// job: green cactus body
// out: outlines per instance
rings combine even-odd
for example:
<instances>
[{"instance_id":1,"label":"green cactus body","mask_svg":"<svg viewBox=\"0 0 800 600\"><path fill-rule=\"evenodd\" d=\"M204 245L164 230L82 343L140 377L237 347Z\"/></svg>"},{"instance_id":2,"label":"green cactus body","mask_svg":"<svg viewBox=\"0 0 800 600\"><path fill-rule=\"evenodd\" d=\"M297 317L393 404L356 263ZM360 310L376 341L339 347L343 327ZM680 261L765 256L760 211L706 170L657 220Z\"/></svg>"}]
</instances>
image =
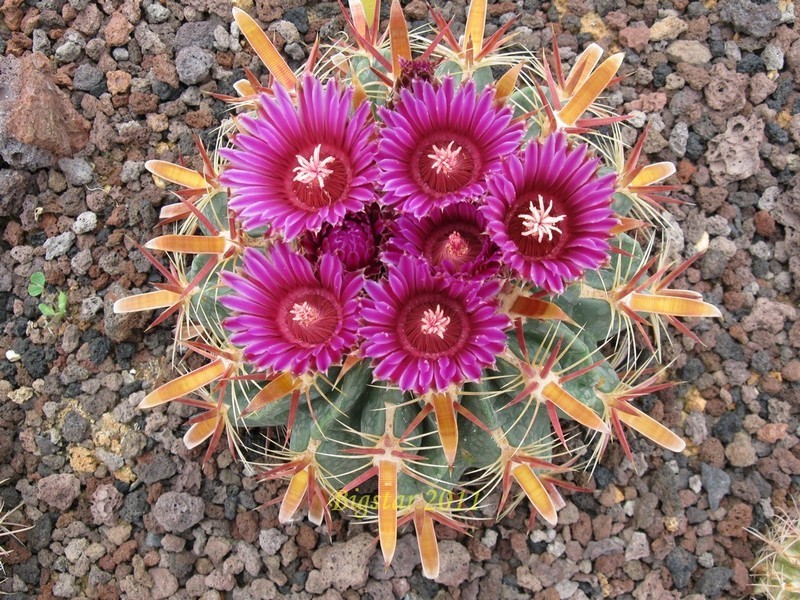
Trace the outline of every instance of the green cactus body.
<instances>
[{"instance_id":1,"label":"green cactus body","mask_svg":"<svg viewBox=\"0 0 800 600\"><path fill-rule=\"evenodd\" d=\"M395 194L392 207L365 206L346 213L351 229L343 229L341 213L303 230L282 213L264 225L240 207L246 193L220 184L239 155L202 153L204 168L198 172L158 160L147 163L153 174L184 187L181 202L165 207L162 218L179 222L174 233L149 241L143 251L167 279L160 290L122 299L114 307L119 312L165 308L157 322L177 314L176 347L204 355L209 363L151 391L142 403L143 409L178 400L202 409L183 438L191 448L209 440L207 459L225 432L232 452L246 458L237 429L267 429L271 437L260 461L252 462L263 478L289 480L278 518L283 522L296 518L305 510L316 525L330 520L333 507L376 522L385 561L392 561L399 527L413 523L419 542L425 576L436 577L439 569L434 523L467 532L463 518L476 518L494 495L500 517L525 497L546 522L554 525L564 501L558 488L579 490L571 472L590 469L613 436L633 460L623 432L630 427L672 451L681 452L684 441L635 407L636 399L667 386L660 371L651 374L665 324L692 335L677 318L720 315L695 292L667 288L695 259L673 268L653 255L654 244L643 219L658 227L660 194L671 186L653 186L675 171L669 164L638 166L643 135L626 161L618 121L595 101L619 68L620 54L597 66L602 50L592 44L578 60L582 77L557 74L526 51L498 52L501 36L484 41L483 51L432 44L429 33L417 32L405 50L398 3L392 10L393 46L387 46L354 15L358 44L336 53L330 51L308 68L320 80L336 78L355 106L371 103L362 126L375 126L412 101L412 92L462 94L458 102L491 97L496 119L519 138L515 158L533 146L564 153L566 164L593 186L608 185L609 194L598 206L610 230L585 244L608 244L601 262L559 282L540 273L537 252L560 253L557 242L581 216L559 214L556 189L541 188L521 205L525 212L490 226L491 241L480 227L445 229L442 239L422 236L419 256L392 241L403 224L439 218L439 208L426 215ZM222 126L221 139L244 140L269 117L262 103L299 108L305 85L336 99L331 91L291 73L249 16L235 8L235 19L278 83L268 95L251 80L237 83L240 98L231 99L247 117ZM433 300L422 299L414 327L402 324L403 306L393 326L403 352L415 343L426 344L422 359L397 376L360 346L362 337L379 347L386 342L365 323L363 302L379 313L390 309L374 286L382 285L396 295L421 282L393 277L403 269L421 269ZM349 189L342 154L325 155L328 142L298 147L283 188L305 206L291 219L310 218ZM436 138L414 156L427 162L428 189L444 194L454 172L466 182L480 163L458 131ZM450 360L439 358L474 343L473 321L458 316L459 301L476 317L494 311L499 328L484 334L504 347L474 375L479 346ZM239 343L266 316L242 312L260 303L285 311L263 335L296 335L295 346L254 355L267 342ZM483 222L496 210L483 197L462 199L440 213ZM265 298L301 272L306 279L296 296L250 301L240 290L262 289ZM518 238L517 247L533 248L532 267L511 266L507 241L496 232L503 227ZM345 308L361 311L358 337L347 338ZM328 368L324 345L341 335L343 346ZM168 251L171 269L163 268L149 250ZM355 282L366 289L338 304ZM505 189L500 182L488 191L472 181L488 197ZM280 252L295 267L276 269ZM461 264L469 264L472 272L452 273ZM495 81L496 68L508 71ZM385 363L403 362L392 354ZM483 35L474 23L475 41ZM432 368L439 379L424 376Z\"/></svg>"}]
</instances>

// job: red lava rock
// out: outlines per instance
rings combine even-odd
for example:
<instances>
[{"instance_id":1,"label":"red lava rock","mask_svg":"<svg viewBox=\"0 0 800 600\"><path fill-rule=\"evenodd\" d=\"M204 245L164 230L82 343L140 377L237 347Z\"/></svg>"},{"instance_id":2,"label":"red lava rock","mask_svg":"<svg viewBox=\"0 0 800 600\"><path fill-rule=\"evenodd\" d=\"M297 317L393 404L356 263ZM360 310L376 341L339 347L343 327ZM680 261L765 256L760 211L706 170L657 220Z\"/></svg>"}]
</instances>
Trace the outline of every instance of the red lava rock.
<instances>
[{"instance_id":1,"label":"red lava rock","mask_svg":"<svg viewBox=\"0 0 800 600\"><path fill-rule=\"evenodd\" d=\"M111 71L106 74L107 84L109 92L113 95L122 94L126 93L130 88L131 80L132 78L130 74L124 71L118 70Z\"/></svg>"},{"instance_id":2,"label":"red lava rock","mask_svg":"<svg viewBox=\"0 0 800 600\"><path fill-rule=\"evenodd\" d=\"M619 32L619 39L622 45L632 49L637 52L641 52L647 47L650 37L650 29L645 26L637 26L633 27L626 27Z\"/></svg>"},{"instance_id":3,"label":"red lava rock","mask_svg":"<svg viewBox=\"0 0 800 600\"><path fill-rule=\"evenodd\" d=\"M639 110L643 112L659 112L665 107L668 99L666 94L662 92L656 92L647 94L643 93L636 99L630 102L625 105L627 111L635 110Z\"/></svg>"},{"instance_id":4,"label":"red lava rock","mask_svg":"<svg viewBox=\"0 0 800 600\"><path fill-rule=\"evenodd\" d=\"M115 564L117 565L129 562L137 551L137 542L134 540L129 540L125 542L114 552L112 557Z\"/></svg>"},{"instance_id":5,"label":"red lava rock","mask_svg":"<svg viewBox=\"0 0 800 600\"><path fill-rule=\"evenodd\" d=\"M759 440L766 443L773 444L785 438L787 434L788 425L784 423L768 423L756 433Z\"/></svg>"},{"instance_id":6,"label":"red lava rock","mask_svg":"<svg viewBox=\"0 0 800 600\"><path fill-rule=\"evenodd\" d=\"M43 478L37 483L37 498L52 507L66 512L80 493L80 482L73 474L54 474Z\"/></svg>"},{"instance_id":7,"label":"red lava rock","mask_svg":"<svg viewBox=\"0 0 800 600\"><path fill-rule=\"evenodd\" d=\"M104 36L108 47L122 46L128 43L133 27L126 17L120 12L115 12L111 17L104 31Z\"/></svg>"},{"instance_id":8,"label":"red lava rock","mask_svg":"<svg viewBox=\"0 0 800 600\"><path fill-rule=\"evenodd\" d=\"M700 447L700 460L708 463L712 466L719 468L723 468L725 461L725 452L722 444L718 439L710 437L703 442Z\"/></svg>"},{"instance_id":9,"label":"red lava rock","mask_svg":"<svg viewBox=\"0 0 800 600\"><path fill-rule=\"evenodd\" d=\"M710 71L711 79L704 91L708 106L715 110L723 111L732 113L741 110L746 102L745 97L748 81L747 75L728 70L722 63L716 63Z\"/></svg>"},{"instance_id":10,"label":"red lava rock","mask_svg":"<svg viewBox=\"0 0 800 600\"><path fill-rule=\"evenodd\" d=\"M48 59L39 52L20 59L9 57L0 60L0 82L6 89L0 102L0 113L5 115L4 122L0 122L0 139L5 138L56 156L70 156L84 148L87 142L90 125L75 109L67 96L53 82ZM5 157L13 166L30 168L35 164L27 164ZM5 153L5 141L0 147L0 153ZM35 165L40 167L44 161L40 160Z\"/></svg>"},{"instance_id":11,"label":"red lava rock","mask_svg":"<svg viewBox=\"0 0 800 600\"><path fill-rule=\"evenodd\" d=\"M736 503L728 512L724 520L719 523L716 530L725 537L734 538L745 538L747 535L745 528L749 527L752 522L752 508L749 504L743 503Z\"/></svg>"},{"instance_id":12,"label":"red lava rock","mask_svg":"<svg viewBox=\"0 0 800 600\"><path fill-rule=\"evenodd\" d=\"M317 536L313 529L306 525L300 525L296 540L298 546L307 550L312 550L316 547L317 541Z\"/></svg>"},{"instance_id":13,"label":"red lava rock","mask_svg":"<svg viewBox=\"0 0 800 600\"><path fill-rule=\"evenodd\" d=\"M774 218L766 211L760 211L755 214L754 219L756 231L760 236L768 237L775 233L776 227Z\"/></svg>"},{"instance_id":14,"label":"red lava rock","mask_svg":"<svg viewBox=\"0 0 800 600\"><path fill-rule=\"evenodd\" d=\"M198 129L205 129L211 126L214 121L214 115L210 110L203 108L196 111L190 111L185 114L185 123L190 127Z\"/></svg>"},{"instance_id":15,"label":"red lava rock","mask_svg":"<svg viewBox=\"0 0 800 600\"><path fill-rule=\"evenodd\" d=\"M251 511L237 513L232 530L232 535L234 539L241 539L250 544L255 544L258 539L259 534L258 517L256 513Z\"/></svg>"},{"instance_id":16,"label":"red lava rock","mask_svg":"<svg viewBox=\"0 0 800 600\"><path fill-rule=\"evenodd\" d=\"M417 20L422 20L426 18L428 13L427 4L421 0L412 0L404 9L405 14L408 19Z\"/></svg>"},{"instance_id":17,"label":"red lava rock","mask_svg":"<svg viewBox=\"0 0 800 600\"><path fill-rule=\"evenodd\" d=\"M132 92L129 97L129 109L135 114L140 115L144 115L156 112L158 108L159 99L156 95L148 93L136 92Z\"/></svg>"},{"instance_id":18,"label":"red lava rock","mask_svg":"<svg viewBox=\"0 0 800 600\"><path fill-rule=\"evenodd\" d=\"M796 359L793 359L787 363L787 364L781 371L782 378L786 380L792 382L800 381L800 360Z\"/></svg>"}]
</instances>

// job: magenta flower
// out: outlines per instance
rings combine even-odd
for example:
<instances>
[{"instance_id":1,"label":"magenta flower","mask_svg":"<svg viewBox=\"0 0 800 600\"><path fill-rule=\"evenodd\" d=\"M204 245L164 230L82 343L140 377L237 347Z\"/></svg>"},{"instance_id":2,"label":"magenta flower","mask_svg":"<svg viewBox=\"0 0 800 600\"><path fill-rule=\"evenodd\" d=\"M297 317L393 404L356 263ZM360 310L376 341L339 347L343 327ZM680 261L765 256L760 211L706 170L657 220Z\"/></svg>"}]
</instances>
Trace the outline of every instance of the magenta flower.
<instances>
[{"instance_id":1,"label":"magenta flower","mask_svg":"<svg viewBox=\"0 0 800 600\"><path fill-rule=\"evenodd\" d=\"M484 285L433 275L425 262L402 255L397 266L390 268L388 278L379 282L367 281L365 287L369 297L364 300L362 310L363 325L359 332L364 338L362 353L373 360L374 377L395 382L403 391L412 390L419 394L432 390L443 390L451 384L480 379L484 367L494 366L495 358L505 347L505 330L510 324L508 318L497 313L492 297L500 287L495 283Z\"/></svg>"},{"instance_id":2,"label":"magenta flower","mask_svg":"<svg viewBox=\"0 0 800 600\"><path fill-rule=\"evenodd\" d=\"M324 372L354 346L357 338L357 298L363 283L361 276L345 272L341 262L333 255L323 255L316 275L307 259L295 253L287 245L279 244L272 247L269 257L254 249L246 249L240 274L222 273L223 281L232 289L232 293L221 298L223 305L235 314L224 321L225 327L233 332L231 339L233 343L244 347L245 358L259 369L287 370L298 376L313 371Z\"/></svg>"},{"instance_id":3,"label":"magenta flower","mask_svg":"<svg viewBox=\"0 0 800 600\"><path fill-rule=\"evenodd\" d=\"M443 210L435 210L421 220L407 214L397 220L395 236L391 242L391 249L385 253L384 258L387 262L397 264L402 253L423 257L431 266L435 272L442 272L453 276L474 279L486 279L496 274L499 269L499 256L497 249L486 233L486 222L476 206L465 201L450 205Z\"/></svg>"},{"instance_id":4,"label":"magenta flower","mask_svg":"<svg viewBox=\"0 0 800 600\"><path fill-rule=\"evenodd\" d=\"M614 175L597 176L599 160L587 157L585 143L570 149L563 135L552 135L542 142L531 142L519 158L513 155L506 161L501 172L490 180L486 205L481 209L488 222L490 234L502 252L504 261L522 277L551 292L563 292L565 282L576 279L587 269L595 269L607 258L611 228L618 223L610 206L614 185Z\"/></svg>"},{"instance_id":5,"label":"magenta flower","mask_svg":"<svg viewBox=\"0 0 800 600\"><path fill-rule=\"evenodd\" d=\"M233 138L237 149L222 149L219 154L231 162L220 177L220 182L232 190L229 205L249 229L271 224L290 240L305 232L318 230L323 223L340 223L348 211L357 211L375 196L374 185L378 172L374 163L375 145L372 140L373 126L368 120L370 113L369 103L364 103L351 115L353 89L341 91L333 79L324 86L311 76L306 76L298 90L296 107L286 90L277 85L273 88L274 98L262 93L258 106L258 118L242 117L239 123L244 131Z\"/></svg>"},{"instance_id":6,"label":"magenta flower","mask_svg":"<svg viewBox=\"0 0 800 600\"><path fill-rule=\"evenodd\" d=\"M488 88L477 94L473 81L459 86L449 76L438 86L423 80L414 80L410 89L403 89L394 110L381 109L380 116L387 126L381 132L378 154L385 203L422 218L435 208L441 208L460 200L477 198L485 193L487 177L499 168L503 158L516 150L523 134L522 124L512 122L511 108L495 106L492 90Z\"/></svg>"}]
</instances>

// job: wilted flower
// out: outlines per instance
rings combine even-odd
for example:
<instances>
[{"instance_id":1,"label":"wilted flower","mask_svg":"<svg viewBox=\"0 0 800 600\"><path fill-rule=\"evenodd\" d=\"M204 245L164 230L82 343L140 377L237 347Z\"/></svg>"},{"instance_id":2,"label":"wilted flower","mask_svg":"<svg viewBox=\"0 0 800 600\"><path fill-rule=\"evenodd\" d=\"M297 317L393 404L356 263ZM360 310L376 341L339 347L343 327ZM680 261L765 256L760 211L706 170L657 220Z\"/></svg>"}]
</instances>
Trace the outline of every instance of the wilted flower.
<instances>
[{"instance_id":1,"label":"wilted flower","mask_svg":"<svg viewBox=\"0 0 800 600\"><path fill-rule=\"evenodd\" d=\"M496 274L500 266L498 250L486 234L486 222L475 204L461 202L449 206L443 210L435 210L421 220L409 215L398 218L396 226L396 234L392 241L392 250L386 253L386 260L396 264L401 253L405 252L412 256L420 256L426 260L435 271L442 272L455 276L476 279L486 279Z\"/></svg>"}]
</instances>

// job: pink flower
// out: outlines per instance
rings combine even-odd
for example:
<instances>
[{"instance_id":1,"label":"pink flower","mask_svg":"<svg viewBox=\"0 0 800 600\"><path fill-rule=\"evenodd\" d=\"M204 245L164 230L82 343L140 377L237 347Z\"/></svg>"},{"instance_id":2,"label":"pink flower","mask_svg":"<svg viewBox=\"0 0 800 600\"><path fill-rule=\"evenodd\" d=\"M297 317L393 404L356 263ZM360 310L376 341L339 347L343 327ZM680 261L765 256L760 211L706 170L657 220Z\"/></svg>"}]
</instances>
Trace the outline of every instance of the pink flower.
<instances>
[{"instance_id":1,"label":"pink flower","mask_svg":"<svg viewBox=\"0 0 800 600\"><path fill-rule=\"evenodd\" d=\"M219 153L230 162L220 177L220 182L231 189L230 207L236 211L248 229L272 225L289 240L307 231L317 231L323 223L340 224L348 211L357 211L375 198L374 185L378 172L374 162L375 144L372 140L373 126L368 120L370 115L369 105L365 103L351 115L353 89L340 90L335 81L330 81L324 86L312 76L306 76L299 87L296 107L286 90L279 86L273 88L274 98L262 93L258 108L258 118L242 117L240 123L244 131L233 138L237 149L223 149Z\"/></svg>"},{"instance_id":2,"label":"pink flower","mask_svg":"<svg viewBox=\"0 0 800 600\"><path fill-rule=\"evenodd\" d=\"M426 262L402 255L397 266L390 268L388 278L378 282L368 281L365 285L369 297L364 300L361 313L364 324L359 331L364 338L362 353L373 361L374 377L394 382L404 391L411 390L420 394L433 390L443 390L451 384L480 379L483 368L493 366L497 355L505 348L505 330L510 324L508 318L497 313L493 298L500 286L495 283L484 285L433 275Z\"/></svg>"},{"instance_id":3,"label":"pink flower","mask_svg":"<svg viewBox=\"0 0 800 600\"><path fill-rule=\"evenodd\" d=\"M485 206L481 209L488 222L489 233L503 254L503 259L517 274L550 292L559 293L563 291L565 283L581 276L586 269L595 269L607 258L610 233L617 221L610 205L614 189L614 175L597 176L599 161L586 156L587 145L582 144L570 149L564 136L556 133L543 141L530 143L519 158L512 156L505 163L501 172L491 178Z\"/></svg>"},{"instance_id":4,"label":"pink flower","mask_svg":"<svg viewBox=\"0 0 800 600\"><path fill-rule=\"evenodd\" d=\"M420 218L437 209L461 200L477 198L485 194L487 177L498 169L503 158L516 150L523 134L522 124L512 122L512 112L509 107L496 107L492 90L488 88L478 94L472 81L458 87L452 77L448 77L438 86L423 80L412 80L411 88L401 90L394 110L382 109L379 114L386 126L381 132L378 154L385 203Z\"/></svg>"},{"instance_id":5,"label":"pink flower","mask_svg":"<svg viewBox=\"0 0 800 600\"><path fill-rule=\"evenodd\" d=\"M307 259L295 253L287 245L279 244L272 247L269 257L254 249L246 249L241 270L238 274L224 273L223 280L233 291L220 299L223 305L234 313L223 324L232 331L231 342L244 347L245 358L260 369L288 370L297 375L315 371L324 372L354 346L356 341L358 297L362 287L362 276L345 272L341 261L332 255L325 255L320 259L319 272L315 273Z\"/></svg>"}]
</instances>

